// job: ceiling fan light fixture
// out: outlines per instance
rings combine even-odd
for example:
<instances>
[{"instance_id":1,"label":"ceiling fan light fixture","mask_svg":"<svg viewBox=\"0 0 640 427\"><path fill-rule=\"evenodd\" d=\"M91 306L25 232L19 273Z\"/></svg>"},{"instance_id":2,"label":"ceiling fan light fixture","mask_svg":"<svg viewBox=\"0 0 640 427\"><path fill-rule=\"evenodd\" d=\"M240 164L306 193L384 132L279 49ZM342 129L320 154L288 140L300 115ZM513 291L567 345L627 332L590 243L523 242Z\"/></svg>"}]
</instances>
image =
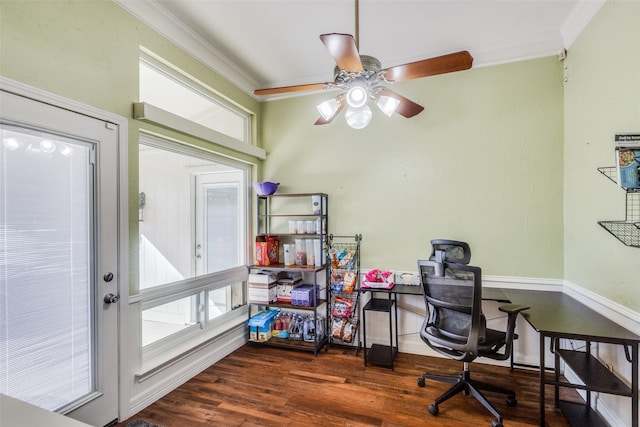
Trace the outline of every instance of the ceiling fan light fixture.
<instances>
[{"instance_id":1,"label":"ceiling fan light fixture","mask_svg":"<svg viewBox=\"0 0 640 427\"><path fill-rule=\"evenodd\" d=\"M335 115L337 111L341 104L334 98L330 99L325 101L319 104L317 108L324 120L329 120Z\"/></svg>"},{"instance_id":2,"label":"ceiling fan light fixture","mask_svg":"<svg viewBox=\"0 0 640 427\"><path fill-rule=\"evenodd\" d=\"M346 97L348 105L353 108L359 108L365 105L368 97L368 93L366 89L362 83L355 82L349 90Z\"/></svg>"},{"instance_id":3,"label":"ceiling fan light fixture","mask_svg":"<svg viewBox=\"0 0 640 427\"><path fill-rule=\"evenodd\" d=\"M346 123L352 128L355 129L362 129L367 126L370 122L372 117L372 110L366 105L364 105L359 108L348 107L345 116Z\"/></svg>"},{"instance_id":4,"label":"ceiling fan light fixture","mask_svg":"<svg viewBox=\"0 0 640 427\"><path fill-rule=\"evenodd\" d=\"M385 114L390 117L395 113L401 101L388 95L381 95L376 102L376 103L380 110Z\"/></svg>"}]
</instances>

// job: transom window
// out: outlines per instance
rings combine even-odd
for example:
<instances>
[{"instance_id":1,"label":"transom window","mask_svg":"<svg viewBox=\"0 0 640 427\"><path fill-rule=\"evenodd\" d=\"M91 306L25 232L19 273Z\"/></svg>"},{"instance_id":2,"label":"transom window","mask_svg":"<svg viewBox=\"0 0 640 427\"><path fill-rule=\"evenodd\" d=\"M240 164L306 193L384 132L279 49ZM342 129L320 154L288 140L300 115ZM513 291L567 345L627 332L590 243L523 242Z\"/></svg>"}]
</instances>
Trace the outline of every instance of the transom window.
<instances>
[{"instance_id":1,"label":"transom window","mask_svg":"<svg viewBox=\"0 0 640 427\"><path fill-rule=\"evenodd\" d=\"M195 79L191 78L147 54L142 53L140 58L139 71L139 90L140 102L144 102L224 134L249 145L251 141L250 128L250 114L222 98L204 85L199 84Z\"/></svg>"}]
</instances>

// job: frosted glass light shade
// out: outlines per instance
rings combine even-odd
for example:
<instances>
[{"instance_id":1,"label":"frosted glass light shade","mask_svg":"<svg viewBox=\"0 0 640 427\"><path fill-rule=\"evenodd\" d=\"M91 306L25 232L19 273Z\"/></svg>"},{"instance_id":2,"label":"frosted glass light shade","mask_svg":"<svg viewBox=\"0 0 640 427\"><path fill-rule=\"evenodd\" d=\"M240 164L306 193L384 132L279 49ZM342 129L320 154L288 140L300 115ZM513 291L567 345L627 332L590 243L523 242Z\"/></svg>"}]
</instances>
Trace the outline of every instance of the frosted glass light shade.
<instances>
[{"instance_id":1,"label":"frosted glass light shade","mask_svg":"<svg viewBox=\"0 0 640 427\"><path fill-rule=\"evenodd\" d=\"M350 88L347 94L347 102L351 108L359 108L365 105L367 100L367 90L362 86L357 84Z\"/></svg>"},{"instance_id":2,"label":"frosted glass light shade","mask_svg":"<svg viewBox=\"0 0 640 427\"><path fill-rule=\"evenodd\" d=\"M372 110L366 105L361 106L363 107L357 108L353 108L349 107L346 112L345 118L348 125L355 129L361 129L365 127L370 123L372 116Z\"/></svg>"},{"instance_id":3,"label":"frosted glass light shade","mask_svg":"<svg viewBox=\"0 0 640 427\"><path fill-rule=\"evenodd\" d=\"M334 116L340 105L340 104L336 99L332 98L323 102L316 107L324 120L329 120Z\"/></svg>"},{"instance_id":4,"label":"frosted glass light shade","mask_svg":"<svg viewBox=\"0 0 640 427\"><path fill-rule=\"evenodd\" d=\"M395 113L400 103L398 99L388 96L384 95L378 99L376 103L380 110L385 114L390 117Z\"/></svg>"}]
</instances>

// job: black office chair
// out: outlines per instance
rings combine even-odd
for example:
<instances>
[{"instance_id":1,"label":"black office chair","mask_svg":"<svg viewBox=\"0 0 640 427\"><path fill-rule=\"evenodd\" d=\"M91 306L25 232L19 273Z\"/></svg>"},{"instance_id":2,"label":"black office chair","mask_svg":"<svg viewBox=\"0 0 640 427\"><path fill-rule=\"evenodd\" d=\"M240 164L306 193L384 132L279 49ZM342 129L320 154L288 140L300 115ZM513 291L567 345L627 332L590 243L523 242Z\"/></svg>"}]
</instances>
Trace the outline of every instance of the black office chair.
<instances>
[{"instance_id":1,"label":"black office chair","mask_svg":"<svg viewBox=\"0 0 640 427\"><path fill-rule=\"evenodd\" d=\"M498 360L507 360L511 355L513 340L518 337L514 333L516 318L519 312L528 308L511 304L502 306L498 309L508 314L507 330L503 332L487 328L485 318L482 312L482 293L481 268L467 265L470 259L469 244L448 240L431 241L434 249L430 260L418 260L418 265L427 311L420 333L422 340L434 350L452 359L462 361L464 365L462 374L456 377L434 375L425 373L418 380L418 386L425 387L425 378L454 385L427 408L432 415L438 415L440 404L461 392L465 395L471 394L488 410L497 418L492 421L492 427L502 427L502 417L488 400L482 395L481 390L490 391L507 395L507 405L517 406L515 391L471 379L468 363L479 357L486 357Z\"/></svg>"}]
</instances>

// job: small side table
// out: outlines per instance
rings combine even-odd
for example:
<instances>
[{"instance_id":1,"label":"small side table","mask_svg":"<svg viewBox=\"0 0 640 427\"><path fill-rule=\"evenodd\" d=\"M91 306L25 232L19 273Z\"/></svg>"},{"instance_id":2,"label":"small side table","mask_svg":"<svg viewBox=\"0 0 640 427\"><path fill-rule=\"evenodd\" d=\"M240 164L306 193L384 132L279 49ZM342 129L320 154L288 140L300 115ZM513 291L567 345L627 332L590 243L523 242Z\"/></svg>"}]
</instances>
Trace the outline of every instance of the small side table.
<instances>
[{"instance_id":1,"label":"small side table","mask_svg":"<svg viewBox=\"0 0 640 427\"><path fill-rule=\"evenodd\" d=\"M376 365L389 368L393 370L395 356L398 351L397 312L396 295L392 290L368 289L362 287L361 292L372 292L372 297L363 308L362 317L363 335L364 361L365 367L369 364ZM388 344L373 343L369 349L367 346L366 322L367 312L374 312L387 313L389 321L389 337ZM377 293L385 293L389 296L386 298L379 298L374 295Z\"/></svg>"}]
</instances>

